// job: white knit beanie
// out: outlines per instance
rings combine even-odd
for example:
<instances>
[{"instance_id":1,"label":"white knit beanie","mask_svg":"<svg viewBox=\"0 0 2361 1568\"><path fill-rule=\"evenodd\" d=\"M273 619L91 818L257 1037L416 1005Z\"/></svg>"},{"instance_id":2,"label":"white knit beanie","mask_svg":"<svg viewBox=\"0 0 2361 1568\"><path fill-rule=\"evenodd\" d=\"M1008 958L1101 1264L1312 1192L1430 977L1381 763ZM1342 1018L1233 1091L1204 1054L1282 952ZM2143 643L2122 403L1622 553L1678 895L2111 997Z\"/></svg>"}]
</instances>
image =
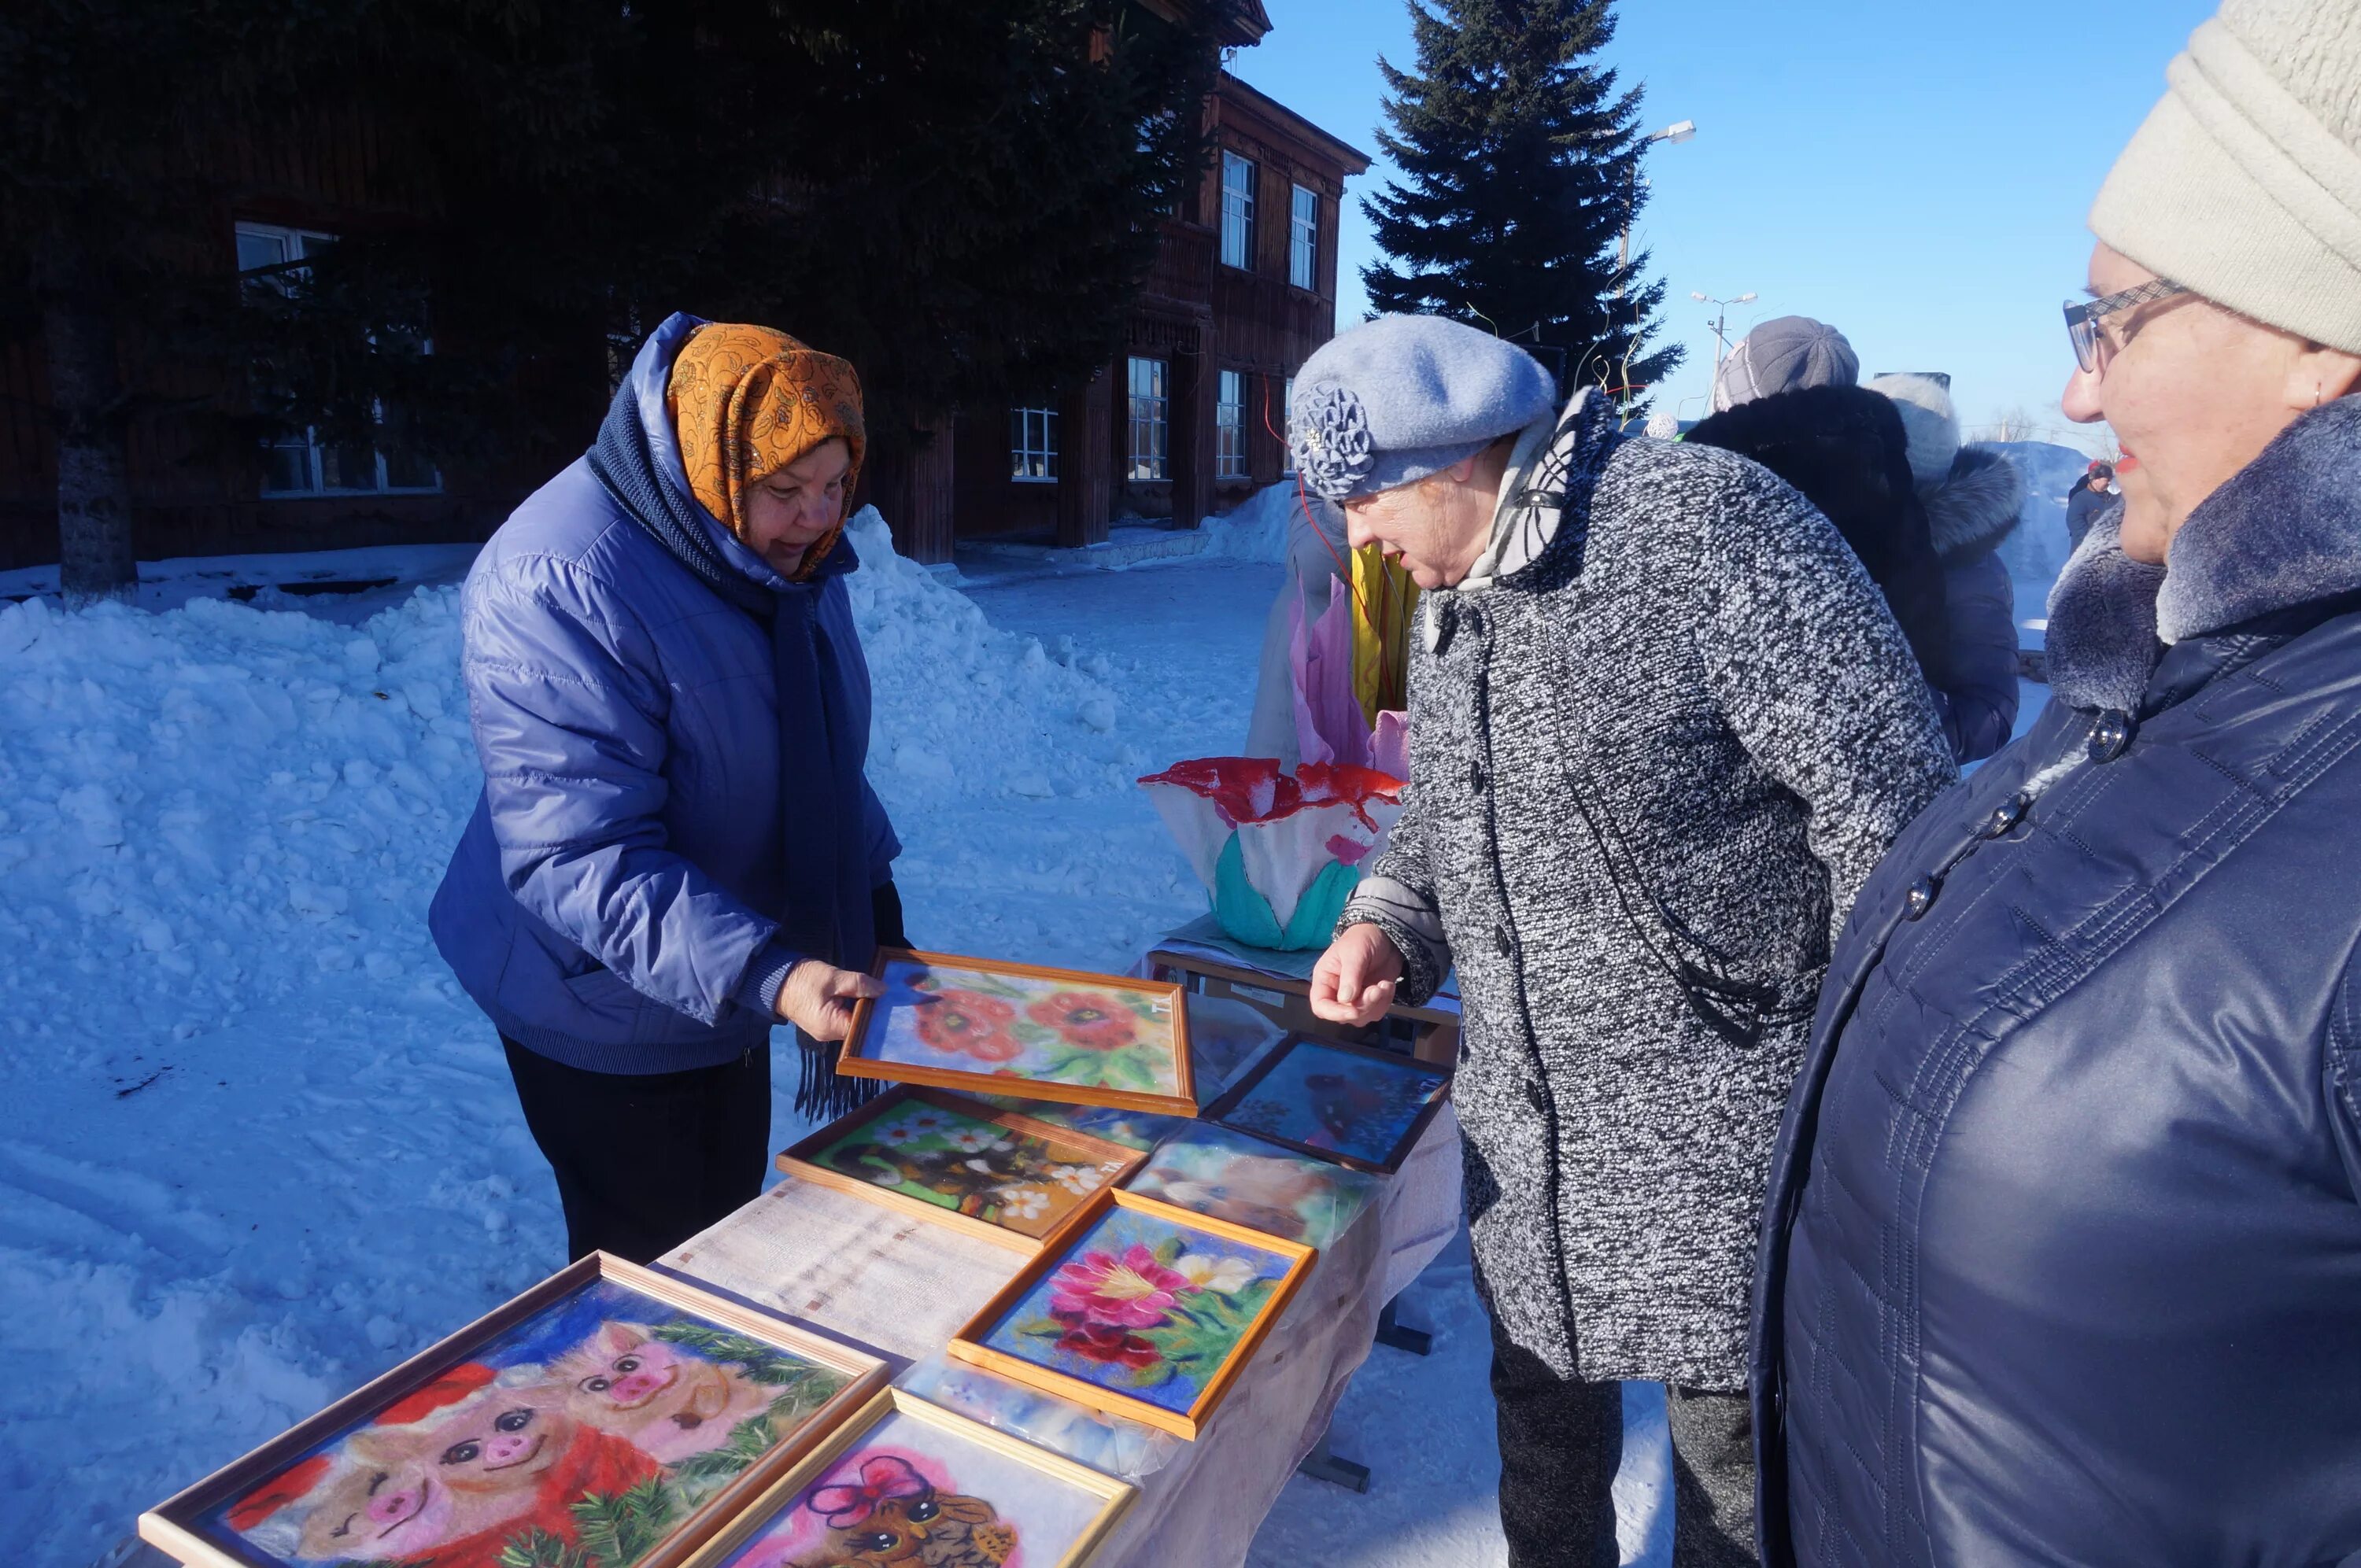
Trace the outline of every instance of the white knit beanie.
<instances>
[{"instance_id":1,"label":"white knit beanie","mask_svg":"<svg viewBox=\"0 0 2361 1568\"><path fill-rule=\"evenodd\" d=\"M2241 313L2331 347L2361 354L2361 5L2354 0L2224 0L2217 16L2201 26L2167 70L2169 87L2112 170L2090 214L2090 228L2105 244L2148 269Z\"/></svg>"},{"instance_id":2,"label":"white knit beanie","mask_svg":"<svg viewBox=\"0 0 2361 1568\"><path fill-rule=\"evenodd\" d=\"M1902 418L1907 442L1907 458L1915 485L1923 491L1946 480L1960 448L1960 432L1954 403L1941 380L1916 373L1893 373L1874 378L1867 386L1893 402Z\"/></svg>"}]
</instances>

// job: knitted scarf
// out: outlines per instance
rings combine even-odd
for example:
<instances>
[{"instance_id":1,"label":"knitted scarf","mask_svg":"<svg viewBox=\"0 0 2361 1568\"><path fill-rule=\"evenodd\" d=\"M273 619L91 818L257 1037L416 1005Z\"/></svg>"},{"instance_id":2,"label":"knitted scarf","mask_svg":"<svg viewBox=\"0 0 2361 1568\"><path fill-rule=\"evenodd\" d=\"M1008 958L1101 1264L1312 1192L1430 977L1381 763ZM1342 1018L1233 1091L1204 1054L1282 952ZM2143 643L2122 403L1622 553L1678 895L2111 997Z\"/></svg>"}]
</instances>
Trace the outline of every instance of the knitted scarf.
<instances>
[{"instance_id":1,"label":"knitted scarf","mask_svg":"<svg viewBox=\"0 0 2361 1568\"><path fill-rule=\"evenodd\" d=\"M660 472L643 419L636 376L619 388L588 458L589 468L629 516L718 596L765 625L773 645L782 766L794 766L802 789L783 788L784 895L776 938L796 950L843 968L863 970L874 956L874 937L862 812L865 741L849 707L840 651L818 616L821 597L833 580L858 567L850 543L840 540L806 580L766 586L731 565L715 543L699 504ZM879 1086L834 1073L839 1048L796 1031L804 1064L795 1105L800 1113L839 1114L862 1103Z\"/></svg>"}]
</instances>

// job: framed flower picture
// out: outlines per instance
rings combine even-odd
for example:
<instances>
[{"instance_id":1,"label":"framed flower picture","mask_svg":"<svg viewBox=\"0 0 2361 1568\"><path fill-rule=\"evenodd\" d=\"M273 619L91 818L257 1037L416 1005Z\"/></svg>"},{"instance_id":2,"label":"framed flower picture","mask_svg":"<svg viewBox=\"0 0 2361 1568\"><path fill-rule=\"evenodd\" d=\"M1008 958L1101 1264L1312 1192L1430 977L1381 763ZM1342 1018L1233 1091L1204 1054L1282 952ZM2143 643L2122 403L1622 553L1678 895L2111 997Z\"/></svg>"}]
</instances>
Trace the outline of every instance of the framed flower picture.
<instances>
[{"instance_id":1,"label":"framed flower picture","mask_svg":"<svg viewBox=\"0 0 2361 1568\"><path fill-rule=\"evenodd\" d=\"M897 1389L883 1391L690 1560L686 1568L856 1568L862 1564L939 1565L943 1568L1083 1568L1137 1494L1132 1486Z\"/></svg>"},{"instance_id":2,"label":"framed flower picture","mask_svg":"<svg viewBox=\"0 0 2361 1568\"><path fill-rule=\"evenodd\" d=\"M1125 1185L1129 1191L1273 1235L1326 1249L1367 1210L1383 1186L1378 1177L1273 1146L1267 1141L1212 1124L1201 1123L1159 1146Z\"/></svg>"},{"instance_id":3,"label":"framed flower picture","mask_svg":"<svg viewBox=\"0 0 2361 1568\"><path fill-rule=\"evenodd\" d=\"M886 948L880 951L871 971L885 987L884 995L858 1003L838 1069L851 1075L1043 1100L1194 1116L1196 1109L1182 989L1179 984Z\"/></svg>"},{"instance_id":4,"label":"framed flower picture","mask_svg":"<svg viewBox=\"0 0 2361 1568\"><path fill-rule=\"evenodd\" d=\"M1396 1053L1296 1035L1269 1054L1205 1111L1206 1120L1354 1169L1393 1174L1449 1095L1449 1070Z\"/></svg>"},{"instance_id":5,"label":"framed flower picture","mask_svg":"<svg viewBox=\"0 0 2361 1568\"><path fill-rule=\"evenodd\" d=\"M500 1568L562 1563L568 1568L674 1568L885 1382L883 1363L667 1277L595 1253L141 1517L139 1535L182 1563L210 1568L314 1568L321 1564L433 1563L435 1568Z\"/></svg>"},{"instance_id":6,"label":"framed flower picture","mask_svg":"<svg viewBox=\"0 0 2361 1568\"><path fill-rule=\"evenodd\" d=\"M1308 1273L1317 1255L1312 1248L1122 1190L1101 1193L1059 1246L1045 1250L951 1339L949 1354L1034 1387L1193 1440Z\"/></svg>"},{"instance_id":7,"label":"framed flower picture","mask_svg":"<svg viewBox=\"0 0 2361 1568\"><path fill-rule=\"evenodd\" d=\"M856 1195L1030 1255L1076 1216L1089 1195L1131 1173L1145 1157L1133 1149L939 1090L898 1086L877 1100L820 1129L776 1157L782 1172Z\"/></svg>"}]
</instances>

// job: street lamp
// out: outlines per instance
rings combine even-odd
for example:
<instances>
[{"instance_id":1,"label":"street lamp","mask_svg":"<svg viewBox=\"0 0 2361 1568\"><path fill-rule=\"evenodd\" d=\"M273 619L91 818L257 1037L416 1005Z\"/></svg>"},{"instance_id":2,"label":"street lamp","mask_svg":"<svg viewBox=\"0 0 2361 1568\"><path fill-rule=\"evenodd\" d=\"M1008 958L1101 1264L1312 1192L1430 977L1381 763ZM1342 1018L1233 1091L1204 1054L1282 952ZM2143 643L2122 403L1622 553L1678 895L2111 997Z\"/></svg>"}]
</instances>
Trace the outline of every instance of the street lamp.
<instances>
[{"instance_id":1,"label":"street lamp","mask_svg":"<svg viewBox=\"0 0 2361 1568\"><path fill-rule=\"evenodd\" d=\"M1625 214L1619 238L1617 298L1620 302L1626 294L1624 274L1628 267L1630 228L1636 206L1639 180L1639 159L1636 156L1631 161ZM1696 137L1697 127L1693 120L1682 120L1643 137L1640 150L1658 142L1683 143Z\"/></svg>"},{"instance_id":2,"label":"street lamp","mask_svg":"<svg viewBox=\"0 0 2361 1568\"><path fill-rule=\"evenodd\" d=\"M1697 302L1715 304L1718 308L1717 316L1710 324L1717 339L1716 369L1719 369L1729 347L1724 332L1728 306L1735 304L1745 304L1754 302L1758 297L1756 292L1751 291L1728 300L1712 298L1701 291L1693 291L1691 297Z\"/></svg>"}]
</instances>

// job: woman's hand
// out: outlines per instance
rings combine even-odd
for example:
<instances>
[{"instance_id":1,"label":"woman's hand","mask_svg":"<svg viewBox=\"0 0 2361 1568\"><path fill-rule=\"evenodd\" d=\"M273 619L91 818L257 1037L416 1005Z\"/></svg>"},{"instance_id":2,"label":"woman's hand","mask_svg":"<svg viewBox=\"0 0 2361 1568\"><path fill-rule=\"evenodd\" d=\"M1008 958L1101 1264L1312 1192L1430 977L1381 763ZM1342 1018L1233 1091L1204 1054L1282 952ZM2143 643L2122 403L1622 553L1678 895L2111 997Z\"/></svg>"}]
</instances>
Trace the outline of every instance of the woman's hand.
<instances>
[{"instance_id":1,"label":"woman's hand","mask_svg":"<svg viewBox=\"0 0 2361 1568\"><path fill-rule=\"evenodd\" d=\"M1356 922L1339 935L1318 960L1311 981L1310 1006L1316 1016L1328 1022L1365 1026L1382 1017L1389 1008L1405 969L1402 955L1377 926Z\"/></svg>"},{"instance_id":2,"label":"woman's hand","mask_svg":"<svg viewBox=\"0 0 2361 1568\"><path fill-rule=\"evenodd\" d=\"M861 999L879 997L884 991L880 981L870 976L835 967L809 958L794 966L777 993L775 1008L778 1016L822 1043L842 1041L850 1032L856 1003Z\"/></svg>"}]
</instances>

